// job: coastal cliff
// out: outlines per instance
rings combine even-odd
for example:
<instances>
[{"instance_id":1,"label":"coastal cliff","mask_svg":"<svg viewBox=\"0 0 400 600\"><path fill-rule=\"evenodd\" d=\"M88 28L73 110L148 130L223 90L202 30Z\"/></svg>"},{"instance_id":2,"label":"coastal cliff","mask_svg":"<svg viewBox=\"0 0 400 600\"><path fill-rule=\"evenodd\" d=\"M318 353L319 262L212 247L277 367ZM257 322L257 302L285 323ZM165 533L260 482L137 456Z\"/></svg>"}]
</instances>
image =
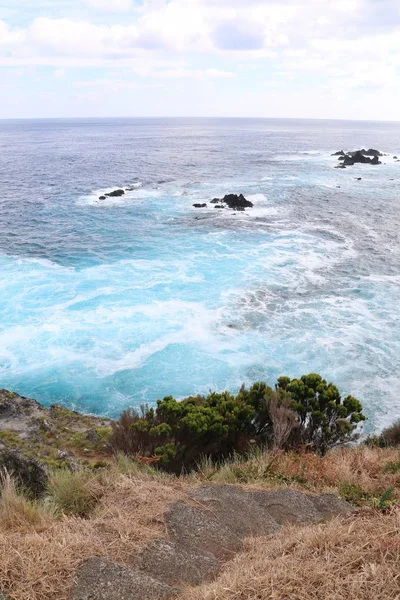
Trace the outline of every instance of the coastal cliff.
<instances>
[{"instance_id":1,"label":"coastal cliff","mask_svg":"<svg viewBox=\"0 0 400 600\"><path fill-rule=\"evenodd\" d=\"M323 455L305 451L259 450L216 463L204 459L194 471L178 476L164 472L143 458L113 453L109 442L115 422L71 411L58 406L44 408L35 401L4 390L0 391L0 597L9 600L155 600L174 597L180 600L251 599L367 598L396 599L400 543L397 502L400 497L399 449L365 445L332 449Z\"/></svg>"}]
</instances>

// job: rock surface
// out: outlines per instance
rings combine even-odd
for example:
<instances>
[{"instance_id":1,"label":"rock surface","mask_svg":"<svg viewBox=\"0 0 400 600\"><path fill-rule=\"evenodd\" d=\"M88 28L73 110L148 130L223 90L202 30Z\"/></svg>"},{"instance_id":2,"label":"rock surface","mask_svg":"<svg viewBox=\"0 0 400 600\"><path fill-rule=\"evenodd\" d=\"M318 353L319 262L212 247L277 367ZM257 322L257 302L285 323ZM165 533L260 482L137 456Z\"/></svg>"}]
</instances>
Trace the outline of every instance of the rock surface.
<instances>
[{"instance_id":1,"label":"rock surface","mask_svg":"<svg viewBox=\"0 0 400 600\"><path fill-rule=\"evenodd\" d=\"M193 204L193 207L196 208L203 208L207 207L207 204L205 203L197 203Z\"/></svg>"},{"instance_id":2,"label":"rock surface","mask_svg":"<svg viewBox=\"0 0 400 600\"><path fill-rule=\"evenodd\" d=\"M234 194L227 194L222 199L216 198L210 201L213 204L217 204L219 209L220 205L224 205L234 210L245 210L245 208L249 208L253 207L253 203L246 199L242 194L238 195Z\"/></svg>"},{"instance_id":3,"label":"rock surface","mask_svg":"<svg viewBox=\"0 0 400 600\"><path fill-rule=\"evenodd\" d=\"M48 481L48 477L46 471L39 463L34 460L30 460L26 458L17 451L9 449L2 449L0 452L0 470L5 469L9 475L11 475L26 492L30 497L37 498L44 494Z\"/></svg>"},{"instance_id":4,"label":"rock surface","mask_svg":"<svg viewBox=\"0 0 400 600\"><path fill-rule=\"evenodd\" d=\"M140 572L130 568L108 562L100 558L90 558L82 564L76 575L77 582L72 591L71 600L163 600L169 598L174 594L174 590L168 586Z\"/></svg>"},{"instance_id":5,"label":"rock surface","mask_svg":"<svg viewBox=\"0 0 400 600\"><path fill-rule=\"evenodd\" d=\"M383 154L377 150L373 149L363 149L352 152L347 152L339 151L331 155L334 156L338 156L338 160L343 164L337 166L336 168L345 168L348 166L352 166L357 163L364 164L371 164L375 165L382 164L379 160L379 157L383 156Z\"/></svg>"},{"instance_id":6,"label":"rock surface","mask_svg":"<svg viewBox=\"0 0 400 600\"><path fill-rule=\"evenodd\" d=\"M46 409L36 401L5 390L0 390L0 449L19 455L18 464L13 467L15 471L23 470L20 459L24 457L28 460L38 461L42 466L54 468L54 460L58 465L62 461L62 466L74 468L78 460L88 460L82 456L82 442L88 443L94 455L97 456L97 451L104 448L99 446L101 440L97 441L97 432L111 427L111 420L81 414L56 405ZM14 452L17 447L18 453Z\"/></svg>"},{"instance_id":7,"label":"rock surface","mask_svg":"<svg viewBox=\"0 0 400 600\"><path fill-rule=\"evenodd\" d=\"M352 507L346 502L332 495L313 496L291 489L267 490L245 490L237 485L201 485L192 490L187 500L173 503L165 514L165 525L168 538L156 540L149 544L136 559L133 566L127 567L112 564L97 558L84 562L76 575L71 600L147 600L171 598L186 585L199 585L215 578L227 560L231 559L243 546L243 540L247 537L275 535L283 525L288 523L300 525L318 523L335 516L344 516L352 512Z\"/></svg>"},{"instance_id":8,"label":"rock surface","mask_svg":"<svg viewBox=\"0 0 400 600\"><path fill-rule=\"evenodd\" d=\"M124 195L125 193L126 192L122 189L118 189L109 193L103 194L107 197L120 197Z\"/></svg>"},{"instance_id":9,"label":"rock surface","mask_svg":"<svg viewBox=\"0 0 400 600\"><path fill-rule=\"evenodd\" d=\"M221 563L211 552L189 552L182 549L177 545L165 539L161 539L155 541L147 547L139 557L138 567L152 577L160 579L164 582L172 586L179 586L183 584L187 584L195 586L211 580L217 575L221 567Z\"/></svg>"}]
</instances>

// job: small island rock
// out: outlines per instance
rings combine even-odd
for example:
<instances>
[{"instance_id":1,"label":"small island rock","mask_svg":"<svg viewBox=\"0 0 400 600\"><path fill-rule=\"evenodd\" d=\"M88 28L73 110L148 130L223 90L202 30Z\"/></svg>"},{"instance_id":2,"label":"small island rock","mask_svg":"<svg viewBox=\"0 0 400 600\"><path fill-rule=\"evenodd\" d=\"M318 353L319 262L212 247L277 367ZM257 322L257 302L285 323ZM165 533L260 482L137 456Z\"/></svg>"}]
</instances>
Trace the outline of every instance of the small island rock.
<instances>
[{"instance_id":1,"label":"small island rock","mask_svg":"<svg viewBox=\"0 0 400 600\"><path fill-rule=\"evenodd\" d=\"M118 189L106 194L105 195L105 196L110 197L120 197L124 195L125 193L126 192L122 189Z\"/></svg>"}]
</instances>

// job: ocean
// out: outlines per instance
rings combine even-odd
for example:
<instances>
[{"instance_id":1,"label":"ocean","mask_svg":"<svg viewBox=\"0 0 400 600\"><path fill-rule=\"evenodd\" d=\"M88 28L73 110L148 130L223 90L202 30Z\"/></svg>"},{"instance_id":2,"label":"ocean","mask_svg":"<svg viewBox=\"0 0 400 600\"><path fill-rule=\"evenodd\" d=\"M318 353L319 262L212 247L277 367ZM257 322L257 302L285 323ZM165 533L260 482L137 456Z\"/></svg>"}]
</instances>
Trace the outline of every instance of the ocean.
<instances>
[{"instance_id":1,"label":"ocean","mask_svg":"<svg viewBox=\"0 0 400 600\"><path fill-rule=\"evenodd\" d=\"M400 164L392 156L400 154L400 123L249 119L85 119L65 120L0 121L0 386L37 399L45 405L56 403L82 411L116 417L125 407L155 402L168 394L179 398L218 389L236 391L243 385L262 379L273 385L279 375L297 376L316 371L362 401L369 420L366 430L380 429L400 416ZM358 165L337 171L334 151L372 147L387 153L381 166ZM209 200L229 193L243 193L255 206L245 211L216 210ZM133 188L122 197L99 201L99 196L117 188ZM195 203L207 202L207 208L193 209Z\"/></svg>"}]
</instances>

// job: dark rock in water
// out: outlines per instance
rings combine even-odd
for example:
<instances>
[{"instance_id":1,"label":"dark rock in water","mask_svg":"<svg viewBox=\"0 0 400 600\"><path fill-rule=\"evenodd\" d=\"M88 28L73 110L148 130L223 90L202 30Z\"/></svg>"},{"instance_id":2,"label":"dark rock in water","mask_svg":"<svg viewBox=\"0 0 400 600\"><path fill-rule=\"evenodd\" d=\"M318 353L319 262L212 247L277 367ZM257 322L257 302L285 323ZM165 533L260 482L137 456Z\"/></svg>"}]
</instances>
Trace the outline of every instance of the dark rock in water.
<instances>
[{"instance_id":1,"label":"dark rock in water","mask_svg":"<svg viewBox=\"0 0 400 600\"><path fill-rule=\"evenodd\" d=\"M217 209L223 209L226 208L222 205L215 205L214 208Z\"/></svg>"},{"instance_id":2,"label":"dark rock in water","mask_svg":"<svg viewBox=\"0 0 400 600\"><path fill-rule=\"evenodd\" d=\"M225 203L228 207L233 209L236 208L240 208L253 207L253 203L247 200L243 195L243 194L238 195L234 194L228 194L220 201L224 203Z\"/></svg>"},{"instance_id":3,"label":"dark rock in water","mask_svg":"<svg viewBox=\"0 0 400 600\"><path fill-rule=\"evenodd\" d=\"M338 186L335 187L339 189L342 187L338 185Z\"/></svg>"},{"instance_id":4,"label":"dark rock in water","mask_svg":"<svg viewBox=\"0 0 400 600\"><path fill-rule=\"evenodd\" d=\"M362 150L363 154L367 156L380 157L384 155L379 151L375 149L370 149L366 151L364 150Z\"/></svg>"},{"instance_id":5,"label":"dark rock in water","mask_svg":"<svg viewBox=\"0 0 400 600\"><path fill-rule=\"evenodd\" d=\"M357 179L357 181L361 181L362 179L363 178L359 177L355 179Z\"/></svg>"},{"instance_id":6,"label":"dark rock in water","mask_svg":"<svg viewBox=\"0 0 400 600\"><path fill-rule=\"evenodd\" d=\"M193 207L198 208L203 208L207 207L207 204L205 203L199 204L201 203L197 203L193 204Z\"/></svg>"},{"instance_id":7,"label":"dark rock in water","mask_svg":"<svg viewBox=\"0 0 400 600\"><path fill-rule=\"evenodd\" d=\"M398 159L398 157L397 156L393 156L394 159Z\"/></svg>"},{"instance_id":8,"label":"dark rock in water","mask_svg":"<svg viewBox=\"0 0 400 600\"><path fill-rule=\"evenodd\" d=\"M337 169L344 169L347 167L343 164L340 164L335 167Z\"/></svg>"},{"instance_id":9,"label":"dark rock in water","mask_svg":"<svg viewBox=\"0 0 400 600\"><path fill-rule=\"evenodd\" d=\"M351 166L355 164L356 163L366 164L367 163L371 163L371 159L364 155L362 151L356 151L356 152L346 155L344 160L344 164L347 166Z\"/></svg>"},{"instance_id":10,"label":"dark rock in water","mask_svg":"<svg viewBox=\"0 0 400 600\"><path fill-rule=\"evenodd\" d=\"M352 152L342 153L336 153L332 156L338 156L338 160L341 161L342 165L335 168L343 168L348 166L352 166L357 163L366 164L375 164L373 165L381 164L379 157L384 155L377 150L373 149L366 150L363 149ZM372 159L369 157L373 157Z\"/></svg>"},{"instance_id":11,"label":"dark rock in water","mask_svg":"<svg viewBox=\"0 0 400 600\"><path fill-rule=\"evenodd\" d=\"M253 207L253 203L247 200L242 194L238 195L234 194L229 194L224 196L224 198L220 199L215 197L210 203L217 205L219 205L214 208L223 208L223 204L234 210L243 210L248 207Z\"/></svg>"},{"instance_id":12,"label":"dark rock in water","mask_svg":"<svg viewBox=\"0 0 400 600\"><path fill-rule=\"evenodd\" d=\"M5 469L30 496L34 498L38 498L45 492L48 481L48 477L44 468L34 460L28 459L15 450L9 449L0 450L0 468Z\"/></svg>"},{"instance_id":13,"label":"dark rock in water","mask_svg":"<svg viewBox=\"0 0 400 600\"><path fill-rule=\"evenodd\" d=\"M126 192L122 189L118 189L106 194L105 195L105 196L110 197L119 197L124 195L125 193Z\"/></svg>"},{"instance_id":14,"label":"dark rock in water","mask_svg":"<svg viewBox=\"0 0 400 600\"><path fill-rule=\"evenodd\" d=\"M332 154L331 156L339 156L343 155L344 157L345 153L342 149L342 151L339 151Z\"/></svg>"},{"instance_id":15,"label":"dark rock in water","mask_svg":"<svg viewBox=\"0 0 400 600\"><path fill-rule=\"evenodd\" d=\"M106 200L106 196L103 195L99 197L99 200Z\"/></svg>"}]
</instances>

